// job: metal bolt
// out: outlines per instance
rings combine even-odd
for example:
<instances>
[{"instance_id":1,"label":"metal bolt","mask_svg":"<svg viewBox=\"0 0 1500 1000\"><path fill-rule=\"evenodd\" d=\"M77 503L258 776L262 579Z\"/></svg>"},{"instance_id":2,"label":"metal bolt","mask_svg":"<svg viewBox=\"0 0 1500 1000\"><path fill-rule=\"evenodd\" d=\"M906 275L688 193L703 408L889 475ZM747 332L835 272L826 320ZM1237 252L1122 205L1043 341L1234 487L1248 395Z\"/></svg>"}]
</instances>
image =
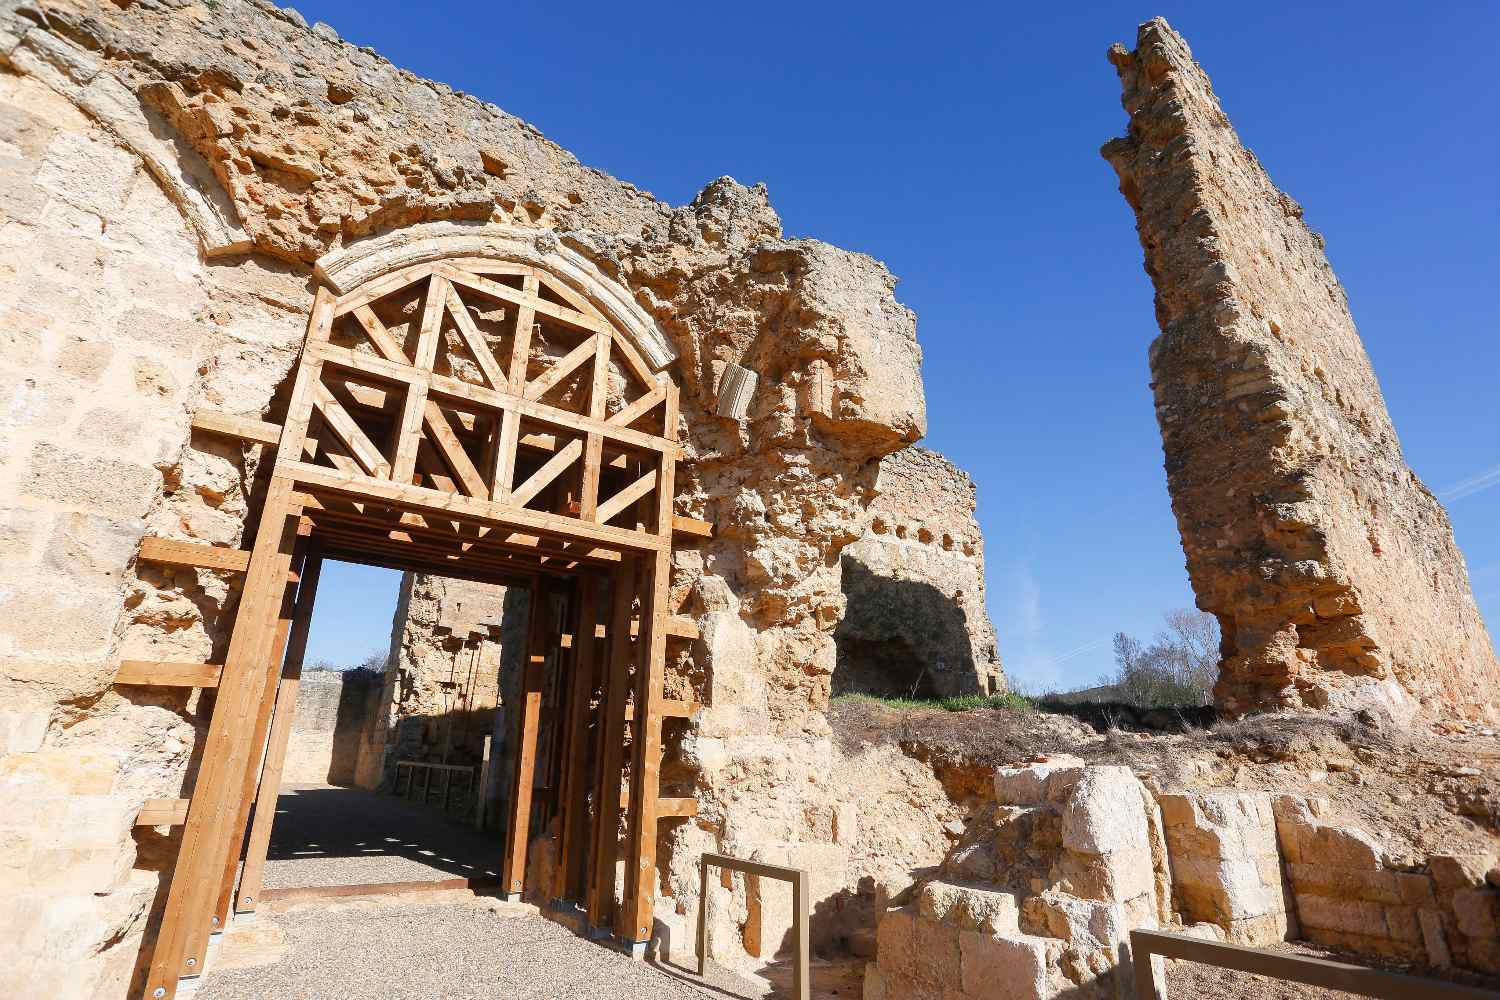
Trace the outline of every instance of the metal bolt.
<instances>
[{"instance_id":1,"label":"metal bolt","mask_svg":"<svg viewBox=\"0 0 1500 1000\"><path fill-rule=\"evenodd\" d=\"M166 992L165 988L159 986L153 990L152 996L156 998L160 998L165 996Z\"/></svg>"},{"instance_id":2,"label":"metal bolt","mask_svg":"<svg viewBox=\"0 0 1500 1000\"><path fill-rule=\"evenodd\" d=\"M514 881L512 884L513 889L517 889L517 890L521 888L521 883L518 881Z\"/></svg>"},{"instance_id":3,"label":"metal bolt","mask_svg":"<svg viewBox=\"0 0 1500 1000\"><path fill-rule=\"evenodd\" d=\"M254 904L254 899L251 897L244 897L242 900L242 905L249 906Z\"/></svg>"},{"instance_id":4,"label":"metal bolt","mask_svg":"<svg viewBox=\"0 0 1500 1000\"><path fill-rule=\"evenodd\" d=\"M191 968L196 965L196 958L188 958L186 961L187 966Z\"/></svg>"},{"instance_id":5,"label":"metal bolt","mask_svg":"<svg viewBox=\"0 0 1500 1000\"><path fill-rule=\"evenodd\" d=\"M216 926L220 923L220 918L217 916L213 916L211 919L211 923Z\"/></svg>"}]
</instances>

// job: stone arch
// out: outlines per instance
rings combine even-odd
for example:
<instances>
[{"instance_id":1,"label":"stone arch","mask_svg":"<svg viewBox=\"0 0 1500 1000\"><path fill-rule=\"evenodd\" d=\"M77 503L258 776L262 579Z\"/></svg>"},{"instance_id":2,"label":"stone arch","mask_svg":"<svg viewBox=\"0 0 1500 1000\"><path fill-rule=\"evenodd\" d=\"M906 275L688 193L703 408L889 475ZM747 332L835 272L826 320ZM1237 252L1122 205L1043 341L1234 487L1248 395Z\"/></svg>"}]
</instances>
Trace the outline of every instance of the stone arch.
<instances>
[{"instance_id":1,"label":"stone arch","mask_svg":"<svg viewBox=\"0 0 1500 1000\"><path fill-rule=\"evenodd\" d=\"M540 268L584 297L632 343L654 370L659 371L676 361L679 352L652 317L624 289L583 256L561 244L555 231L484 222L443 221L422 223L355 241L316 260L315 275L340 295L388 273L422 263L455 258L482 258L512 261Z\"/></svg>"},{"instance_id":2,"label":"stone arch","mask_svg":"<svg viewBox=\"0 0 1500 1000\"><path fill-rule=\"evenodd\" d=\"M104 69L97 57L83 48L17 16L0 20L0 64L31 77L65 98L138 157L195 234L205 258L247 252L252 245L231 202L205 161L181 140L174 137L169 126L144 107L130 89Z\"/></svg>"}]
</instances>

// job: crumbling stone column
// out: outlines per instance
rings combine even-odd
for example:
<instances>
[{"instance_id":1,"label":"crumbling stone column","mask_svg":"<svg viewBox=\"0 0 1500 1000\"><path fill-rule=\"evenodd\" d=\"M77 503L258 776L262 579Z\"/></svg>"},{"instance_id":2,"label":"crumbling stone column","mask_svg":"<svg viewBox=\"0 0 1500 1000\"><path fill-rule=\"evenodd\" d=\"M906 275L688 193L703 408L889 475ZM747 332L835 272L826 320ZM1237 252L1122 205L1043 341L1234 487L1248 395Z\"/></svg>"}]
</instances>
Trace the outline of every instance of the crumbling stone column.
<instances>
[{"instance_id":1,"label":"crumbling stone column","mask_svg":"<svg viewBox=\"0 0 1500 1000\"><path fill-rule=\"evenodd\" d=\"M1123 84L1130 131L1101 150L1119 175L1121 191L1135 211L1161 330L1149 354L1170 492L1198 605L1218 616L1224 639L1218 704L1232 713L1283 707L1384 709L1404 718L1419 704L1476 718L1500 716L1500 670L1444 509L1407 466L1343 291L1324 254L1323 239L1304 224L1302 207L1275 187L1254 156L1240 142L1184 40L1159 18L1141 26L1134 53L1117 44L1109 53Z\"/></svg>"}]
</instances>

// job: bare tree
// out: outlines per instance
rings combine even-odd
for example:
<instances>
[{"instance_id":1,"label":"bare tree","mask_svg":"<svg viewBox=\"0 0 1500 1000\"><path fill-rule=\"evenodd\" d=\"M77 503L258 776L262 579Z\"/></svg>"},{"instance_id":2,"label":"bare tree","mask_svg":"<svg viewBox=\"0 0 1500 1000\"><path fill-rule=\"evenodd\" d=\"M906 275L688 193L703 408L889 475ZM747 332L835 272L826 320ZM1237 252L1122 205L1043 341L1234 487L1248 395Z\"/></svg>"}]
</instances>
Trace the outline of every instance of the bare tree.
<instances>
[{"instance_id":1,"label":"bare tree","mask_svg":"<svg viewBox=\"0 0 1500 1000\"><path fill-rule=\"evenodd\" d=\"M1121 699L1136 705L1153 707L1206 705L1210 703L1218 671L1219 628L1214 615L1179 608L1164 615L1168 629L1157 634L1149 646L1122 632L1115 635L1113 642L1116 670L1101 680L1119 689Z\"/></svg>"}]
</instances>

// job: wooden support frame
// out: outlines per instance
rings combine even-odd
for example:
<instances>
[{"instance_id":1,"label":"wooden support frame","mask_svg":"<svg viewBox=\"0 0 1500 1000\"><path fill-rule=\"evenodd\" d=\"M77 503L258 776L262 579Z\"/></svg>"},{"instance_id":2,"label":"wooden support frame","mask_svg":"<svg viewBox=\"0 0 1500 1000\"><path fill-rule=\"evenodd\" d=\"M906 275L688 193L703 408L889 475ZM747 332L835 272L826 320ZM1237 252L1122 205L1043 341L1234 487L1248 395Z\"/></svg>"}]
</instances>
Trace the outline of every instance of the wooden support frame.
<instances>
[{"instance_id":1,"label":"wooden support frame","mask_svg":"<svg viewBox=\"0 0 1500 1000\"><path fill-rule=\"evenodd\" d=\"M297 699L323 558L314 548L306 558L296 597L289 640L280 683L277 689L265 759L260 775L254 810L245 852L245 861L237 892L233 896L234 913L253 913L260 899L271 834L286 756L295 717Z\"/></svg>"},{"instance_id":2,"label":"wooden support frame","mask_svg":"<svg viewBox=\"0 0 1500 1000\"><path fill-rule=\"evenodd\" d=\"M659 710L664 697L665 659L670 590L671 551L669 547L655 551L646 570L640 636L642 662L637 685L637 716L632 757L628 843L631 849L626 871L626 901L616 928L622 942L630 942L634 951L643 951L651 933L656 892L657 810L660 788L662 717ZM673 520L671 498L674 494L675 461L671 455L663 454L657 493L657 532L670 539ZM668 385L665 405L666 427L677 426L678 393L675 385Z\"/></svg>"},{"instance_id":3,"label":"wooden support frame","mask_svg":"<svg viewBox=\"0 0 1500 1000\"><path fill-rule=\"evenodd\" d=\"M597 655L600 644L597 638L599 579L585 576L579 581L577 639L574 644L568 700L565 748L560 760L563 778L559 790L559 800L564 804L552 893L554 899L582 898L580 852L587 826L587 802L588 722L596 672Z\"/></svg>"},{"instance_id":4,"label":"wooden support frame","mask_svg":"<svg viewBox=\"0 0 1500 1000\"><path fill-rule=\"evenodd\" d=\"M531 823L531 809L537 757L544 672L552 637L551 606L546 587L538 586L532 590L527 643L527 658L524 667L518 710L505 851L502 863L502 892L508 898L518 898L524 887Z\"/></svg>"},{"instance_id":5,"label":"wooden support frame","mask_svg":"<svg viewBox=\"0 0 1500 1000\"><path fill-rule=\"evenodd\" d=\"M216 687L215 704L191 798L148 802L140 821L183 822L182 843L146 978L145 997L173 1000L180 979L202 973L209 938L233 912L248 913L262 894L264 863L320 560L292 573L299 525L320 555L533 588L533 624L520 713L501 889L514 894L524 888L546 658L557 644L548 579L581 583L573 670L548 745L557 747L542 812L559 809L563 843L558 889L585 902L595 928L617 920L624 941L639 942L655 895L655 848L658 819L693 815L693 800L659 800L661 719L685 706L663 700L665 645L671 626L667 602L673 535L703 536L697 521L684 528L672 511L677 443L677 390L668 376L657 375L593 302L534 264L457 259L407 267L340 296L318 290L282 423L207 411L194 415L194 432L276 450L250 547L238 550L155 536L142 542L141 561L243 574L242 592L223 665L122 662L116 683ZM423 284L412 355L380 319L381 297ZM480 331L469 311L473 295L502 302L513 326L508 360L491 354L492 329ZM628 876L624 905L614 906L620 798L627 798ZM560 357L535 349L560 326L583 335L578 347ZM621 791L626 725L634 727L630 792ZM608 401L620 374L637 386L624 405ZM586 407L571 397L549 391L566 383L587 386ZM338 325L341 345L363 335L371 347L357 351L332 343ZM596 584L606 572L611 584L607 615ZM466 349L476 367L442 362ZM581 759L591 740L600 752L594 768ZM247 848L237 891L234 880L241 843ZM521 449L528 483L514 482ZM642 619L637 640L630 625L638 605ZM595 797L598 820L588 821L589 796ZM289 605L287 582L300 584ZM524 507L541 496L545 510Z\"/></svg>"},{"instance_id":6,"label":"wooden support frame","mask_svg":"<svg viewBox=\"0 0 1500 1000\"><path fill-rule=\"evenodd\" d=\"M623 772L624 740L629 690L629 676L635 653L630 626L636 594L637 565L634 559L624 560L611 576L611 608L608 629L609 655L597 756L599 763L595 786L596 817L586 912L588 924L598 932L609 926L614 913L615 872L619 849L619 803Z\"/></svg>"}]
</instances>

